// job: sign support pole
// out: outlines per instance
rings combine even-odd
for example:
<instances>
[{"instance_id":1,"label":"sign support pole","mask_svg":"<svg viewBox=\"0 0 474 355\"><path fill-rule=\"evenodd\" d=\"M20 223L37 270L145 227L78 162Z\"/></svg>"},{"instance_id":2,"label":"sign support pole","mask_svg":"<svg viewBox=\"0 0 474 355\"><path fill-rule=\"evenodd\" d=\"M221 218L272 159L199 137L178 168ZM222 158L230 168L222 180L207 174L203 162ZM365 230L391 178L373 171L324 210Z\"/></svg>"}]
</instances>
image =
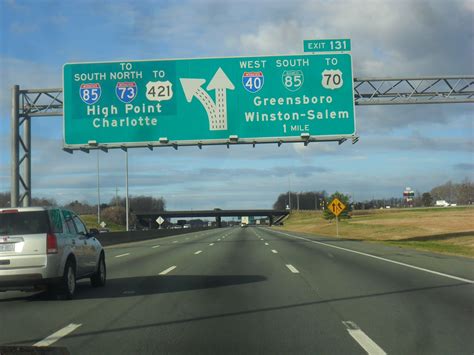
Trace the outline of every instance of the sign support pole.
<instances>
[{"instance_id":1,"label":"sign support pole","mask_svg":"<svg viewBox=\"0 0 474 355\"><path fill-rule=\"evenodd\" d=\"M99 150L97 150L97 198L98 202L97 213L97 224L99 225L101 221L100 220L100 184L99 165Z\"/></svg>"},{"instance_id":2,"label":"sign support pole","mask_svg":"<svg viewBox=\"0 0 474 355\"><path fill-rule=\"evenodd\" d=\"M336 236L339 237L339 233L338 222L339 218L340 217L336 216Z\"/></svg>"},{"instance_id":3,"label":"sign support pole","mask_svg":"<svg viewBox=\"0 0 474 355\"><path fill-rule=\"evenodd\" d=\"M11 190L10 207L18 207L19 197L19 186L20 182L19 165L19 85L14 85L12 89L11 118Z\"/></svg>"},{"instance_id":4,"label":"sign support pole","mask_svg":"<svg viewBox=\"0 0 474 355\"><path fill-rule=\"evenodd\" d=\"M126 212L126 230L128 233L129 229L129 199L128 190L129 192L128 185L128 149L125 149L126 159L125 158L126 170Z\"/></svg>"}]
</instances>

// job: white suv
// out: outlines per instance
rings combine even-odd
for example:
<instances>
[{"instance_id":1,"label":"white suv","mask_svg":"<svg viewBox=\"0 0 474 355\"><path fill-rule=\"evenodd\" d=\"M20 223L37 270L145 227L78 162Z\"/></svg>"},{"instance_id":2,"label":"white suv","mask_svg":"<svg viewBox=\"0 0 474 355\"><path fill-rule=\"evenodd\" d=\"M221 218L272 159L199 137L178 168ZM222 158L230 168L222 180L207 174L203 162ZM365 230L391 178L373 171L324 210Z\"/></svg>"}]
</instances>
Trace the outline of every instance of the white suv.
<instances>
[{"instance_id":1,"label":"white suv","mask_svg":"<svg viewBox=\"0 0 474 355\"><path fill-rule=\"evenodd\" d=\"M6 208L0 209L0 291L15 290L28 290L46 287L56 295L60 295L68 299L73 298L76 288L76 280L83 278L90 278L92 286L97 287L104 286L106 282L106 273L105 254L102 246L96 238L98 231L94 229L88 231L85 225L78 216L71 211L59 208L27 207L29 208Z\"/></svg>"}]
</instances>

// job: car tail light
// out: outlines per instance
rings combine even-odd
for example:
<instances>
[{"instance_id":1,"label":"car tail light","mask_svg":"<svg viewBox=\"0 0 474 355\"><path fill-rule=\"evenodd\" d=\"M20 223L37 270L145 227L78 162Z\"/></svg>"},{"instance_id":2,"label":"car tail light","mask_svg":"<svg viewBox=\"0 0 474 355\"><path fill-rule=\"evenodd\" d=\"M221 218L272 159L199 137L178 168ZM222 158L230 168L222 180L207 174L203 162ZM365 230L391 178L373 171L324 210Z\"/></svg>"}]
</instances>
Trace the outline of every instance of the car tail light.
<instances>
[{"instance_id":1,"label":"car tail light","mask_svg":"<svg viewBox=\"0 0 474 355\"><path fill-rule=\"evenodd\" d=\"M18 213L18 210L16 209L8 209L10 210L4 210L0 212L2 213Z\"/></svg>"},{"instance_id":2,"label":"car tail light","mask_svg":"<svg viewBox=\"0 0 474 355\"><path fill-rule=\"evenodd\" d=\"M55 254L58 252L57 243L57 238L54 234L50 233L48 233L47 236L47 254Z\"/></svg>"}]
</instances>

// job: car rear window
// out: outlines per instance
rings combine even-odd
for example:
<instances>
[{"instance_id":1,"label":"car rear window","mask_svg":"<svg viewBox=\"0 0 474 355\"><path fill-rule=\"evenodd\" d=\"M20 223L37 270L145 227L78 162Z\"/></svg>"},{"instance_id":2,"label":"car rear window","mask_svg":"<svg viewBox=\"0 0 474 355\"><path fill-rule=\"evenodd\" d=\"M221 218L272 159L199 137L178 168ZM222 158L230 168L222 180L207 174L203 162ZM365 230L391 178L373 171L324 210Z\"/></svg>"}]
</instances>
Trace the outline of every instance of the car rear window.
<instances>
[{"instance_id":1,"label":"car rear window","mask_svg":"<svg viewBox=\"0 0 474 355\"><path fill-rule=\"evenodd\" d=\"M46 211L34 211L32 212L0 213L0 235L14 235L47 233L49 230L49 225L48 216Z\"/></svg>"}]
</instances>

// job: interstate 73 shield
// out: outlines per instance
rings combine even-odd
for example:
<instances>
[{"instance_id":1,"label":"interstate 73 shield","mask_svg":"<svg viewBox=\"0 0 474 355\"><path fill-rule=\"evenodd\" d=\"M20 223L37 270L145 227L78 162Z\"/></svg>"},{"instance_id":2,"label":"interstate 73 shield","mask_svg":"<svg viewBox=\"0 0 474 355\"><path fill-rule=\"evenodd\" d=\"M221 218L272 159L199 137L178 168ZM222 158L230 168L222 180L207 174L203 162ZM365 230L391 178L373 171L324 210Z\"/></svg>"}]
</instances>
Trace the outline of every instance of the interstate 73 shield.
<instances>
[{"instance_id":1,"label":"interstate 73 shield","mask_svg":"<svg viewBox=\"0 0 474 355\"><path fill-rule=\"evenodd\" d=\"M129 103L133 101L137 95L137 86L135 82L117 82L116 87L116 94L119 100L125 103Z\"/></svg>"}]
</instances>

